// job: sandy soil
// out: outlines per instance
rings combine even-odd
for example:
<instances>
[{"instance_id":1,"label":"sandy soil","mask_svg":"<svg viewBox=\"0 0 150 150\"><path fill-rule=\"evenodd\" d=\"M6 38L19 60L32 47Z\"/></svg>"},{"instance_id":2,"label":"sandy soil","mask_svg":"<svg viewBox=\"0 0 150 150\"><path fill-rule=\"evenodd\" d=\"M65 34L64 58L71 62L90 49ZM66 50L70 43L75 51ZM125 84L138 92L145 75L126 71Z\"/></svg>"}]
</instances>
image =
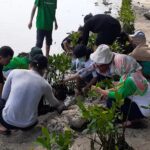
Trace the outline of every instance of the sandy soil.
<instances>
[{"instance_id":1,"label":"sandy soil","mask_svg":"<svg viewBox=\"0 0 150 150\"><path fill-rule=\"evenodd\" d=\"M136 150L150 150L150 119L146 120L144 124L145 124L146 127L142 129L128 129L126 133L126 138L129 144L133 146ZM133 0L133 5L135 12L136 16L135 27L137 29L141 29L146 34L147 42L150 46L150 20L148 20L142 15L145 13L150 10L150 1L148 0Z\"/></svg>"},{"instance_id":2,"label":"sandy soil","mask_svg":"<svg viewBox=\"0 0 150 150\"><path fill-rule=\"evenodd\" d=\"M7 136L0 135L0 150L42 150L44 149L34 143L38 135L40 135L41 132L38 127L35 128L27 132L18 131L14 131L11 136L7 137ZM145 126L143 129L127 129L126 134L126 136L127 142L135 148L135 150L150 150L150 120L148 119L143 122ZM148 44L149 42L150 44L150 20L144 19L143 14L149 10L150 10L150 1L148 0L134 0L133 3L134 8L136 16L136 20L135 25L136 29L142 29L146 34ZM76 141L72 150L89 150L90 145L88 140L84 137L79 137ZM51 124L52 118L58 114L48 114L40 118L40 122L39 126L42 124L44 124L49 127ZM66 114L74 115L72 111L69 111L71 112L64 113L62 117L55 117L58 119L53 120L53 122L63 120L63 124L64 123L66 118L65 119Z\"/></svg>"},{"instance_id":3,"label":"sandy soil","mask_svg":"<svg viewBox=\"0 0 150 150\"><path fill-rule=\"evenodd\" d=\"M147 20L143 15L145 12L150 11L150 1L148 0L133 0L133 5L135 12L136 16L135 27L137 29L142 29L146 35L146 37L149 44L150 42L150 20Z\"/></svg>"}]
</instances>

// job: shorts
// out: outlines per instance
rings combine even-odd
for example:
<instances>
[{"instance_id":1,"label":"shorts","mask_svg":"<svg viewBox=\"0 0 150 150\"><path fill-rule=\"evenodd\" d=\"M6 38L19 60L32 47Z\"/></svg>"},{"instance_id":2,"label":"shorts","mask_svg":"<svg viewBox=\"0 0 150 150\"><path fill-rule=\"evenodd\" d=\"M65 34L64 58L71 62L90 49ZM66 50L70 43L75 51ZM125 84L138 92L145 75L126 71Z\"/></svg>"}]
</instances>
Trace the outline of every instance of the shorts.
<instances>
[{"instance_id":1,"label":"shorts","mask_svg":"<svg viewBox=\"0 0 150 150\"><path fill-rule=\"evenodd\" d=\"M36 47L42 48L43 44L44 38L46 38L46 45L49 46L52 44L52 30L48 31L47 30L37 29L36 45Z\"/></svg>"}]
</instances>

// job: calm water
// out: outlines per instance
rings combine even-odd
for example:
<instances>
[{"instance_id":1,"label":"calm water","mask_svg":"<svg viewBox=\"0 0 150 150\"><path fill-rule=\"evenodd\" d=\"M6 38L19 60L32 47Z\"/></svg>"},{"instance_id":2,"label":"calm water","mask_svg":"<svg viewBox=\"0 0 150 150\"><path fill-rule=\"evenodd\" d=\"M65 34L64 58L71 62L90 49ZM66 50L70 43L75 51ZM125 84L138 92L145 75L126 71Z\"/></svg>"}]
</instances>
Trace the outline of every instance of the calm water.
<instances>
[{"instance_id":1,"label":"calm water","mask_svg":"<svg viewBox=\"0 0 150 150\"><path fill-rule=\"evenodd\" d=\"M6 45L10 45L15 51L15 55L19 53L20 52L29 52L31 47L35 46L35 38L36 34L35 21L36 15L34 18L33 23L33 27L30 31L27 27L27 25L29 21L31 11L34 1L35 0L29 0L25 1L21 0L0 0L0 46ZM56 15L58 23L58 30L54 30L53 33L53 44L51 48L51 54L58 53L62 52L60 45L62 40L67 36L67 32L75 31L80 26L78 25L83 25L83 16L91 12L94 14L102 13L105 11L109 10L110 6L112 9L112 15L116 17L120 6L121 0L109 0L112 4L108 6L104 6L102 3L102 0L58 0L58 3ZM99 5L95 5L95 4L95 3Z\"/></svg>"}]
</instances>

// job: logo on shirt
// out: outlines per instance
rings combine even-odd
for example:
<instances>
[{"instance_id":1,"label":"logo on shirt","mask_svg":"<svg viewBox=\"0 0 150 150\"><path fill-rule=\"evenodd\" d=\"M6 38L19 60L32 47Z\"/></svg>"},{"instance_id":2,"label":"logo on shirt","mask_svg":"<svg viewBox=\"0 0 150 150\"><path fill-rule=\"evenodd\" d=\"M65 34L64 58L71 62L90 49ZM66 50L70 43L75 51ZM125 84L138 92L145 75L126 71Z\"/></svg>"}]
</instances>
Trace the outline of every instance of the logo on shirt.
<instances>
[{"instance_id":1,"label":"logo on shirt","mask_svg":"<svg viewBox=\"0 0 150 150\"><path fill-rule=\"evenodd\" d=\"M44 4L49 5L54 5L54 3L44 1Z\"/></svg>"}]
</instances>

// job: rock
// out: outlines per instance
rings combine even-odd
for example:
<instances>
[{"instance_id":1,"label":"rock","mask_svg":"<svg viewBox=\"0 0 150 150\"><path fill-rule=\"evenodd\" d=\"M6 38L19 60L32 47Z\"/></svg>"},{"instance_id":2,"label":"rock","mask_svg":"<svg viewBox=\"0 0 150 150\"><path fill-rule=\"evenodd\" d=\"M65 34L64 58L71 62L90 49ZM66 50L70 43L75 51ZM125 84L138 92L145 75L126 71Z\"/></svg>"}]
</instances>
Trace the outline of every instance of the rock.
<instances>
[{"instance_id":1,"label":"rock","mask_svg":"<svg viewBox=\"0 0 150 150\"><path fill-rule=\"evenodd\" d=\"M86 128L88 123L88 121L82 118L72 118L74 119L70 119L69 122L70 128L73 128L71 129L76 130L80 132Z\"/></svg>"},{"instance_id":2,"label":"rock","mask_svg":"<svg viewBox=\"0 0 150 150\"><path fill-rule=\"evenodd\" d=\"M148 11L148 12L144 14L144 17L149 20L150 20L150 11Z\"/></svg>"}]
</instances>

